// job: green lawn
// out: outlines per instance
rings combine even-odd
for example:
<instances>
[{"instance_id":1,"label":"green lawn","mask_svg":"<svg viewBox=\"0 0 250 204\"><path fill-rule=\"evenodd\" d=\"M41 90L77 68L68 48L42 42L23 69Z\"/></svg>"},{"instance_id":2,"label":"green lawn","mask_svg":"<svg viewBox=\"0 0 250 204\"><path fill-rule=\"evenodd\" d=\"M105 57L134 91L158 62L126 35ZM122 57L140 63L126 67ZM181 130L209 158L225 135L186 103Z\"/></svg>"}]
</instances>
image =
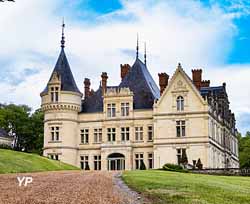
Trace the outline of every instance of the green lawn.
<instances>
[{"instance_id":1,"label":"green lawn","mask_svg":"<svg viewBox=\"0 0 250 204\"><path fill-rule=\"evenodd\" d=\"M222 176L203 175L199 174L183 173L170 172L166 171L152 170L150 171L130 171L124 172L122 177L126 184L130 186L133 189L152 199L152 204L250 204L250 177Z\"/></svg>"},{"instance_id":2,"label":"green lawn","mask_svg":"<svg viewBox=\"0 0 250 204\"><path fill-rule=\"evenodd\" d=\"M61 162L59 161L51 160L47 158L39 156L40 155L31 154L20 152L10 150L0 149L0 174L4 173L8 173L29 172L49 171L64 170L77 170L78 168Z\"/></svg>"}]
</instances>

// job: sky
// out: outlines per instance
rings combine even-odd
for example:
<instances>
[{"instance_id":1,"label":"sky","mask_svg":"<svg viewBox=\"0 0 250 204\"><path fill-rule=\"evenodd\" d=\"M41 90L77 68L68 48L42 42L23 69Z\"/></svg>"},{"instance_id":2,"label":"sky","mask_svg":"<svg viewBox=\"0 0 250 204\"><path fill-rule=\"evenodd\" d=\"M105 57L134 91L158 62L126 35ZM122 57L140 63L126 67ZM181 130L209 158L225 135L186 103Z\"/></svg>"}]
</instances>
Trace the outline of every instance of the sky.
<instances>
[{"instance_id":1,"label":"sky","mask_svg":"<svg viewBox=\"0 0 250 204\"><path fill-rule=\"evenodd\" d=\"M106 71L109 77L108 85L117 85L120 81L120 64L128 63L132 65L135 59L136 36L139 32L140 58L143 59L144 42L147 42L147 65L154 79L158 82L158 72L167 72L171 77L180 61L184 69L191 77L191 68L203 68L203 79L211 79L211 86L218 86L225 82L227 83L227 90L230 102L230 107L236 115L238 130L243 134L250 129L250 55L249 51L250 39L250 2L246 0L73 0L16 0L16 3L8 2L0 3L0 103L28 104L34 110L40 107L40 92L45 88L60 52L61 28L63 16L66 24L65 32L66 40L66 54L79 89L83 92L84 88L83 82L85 78L91 78L91 88L96 89L99 85L101 72Z\"/></svg>"}]
</instances>

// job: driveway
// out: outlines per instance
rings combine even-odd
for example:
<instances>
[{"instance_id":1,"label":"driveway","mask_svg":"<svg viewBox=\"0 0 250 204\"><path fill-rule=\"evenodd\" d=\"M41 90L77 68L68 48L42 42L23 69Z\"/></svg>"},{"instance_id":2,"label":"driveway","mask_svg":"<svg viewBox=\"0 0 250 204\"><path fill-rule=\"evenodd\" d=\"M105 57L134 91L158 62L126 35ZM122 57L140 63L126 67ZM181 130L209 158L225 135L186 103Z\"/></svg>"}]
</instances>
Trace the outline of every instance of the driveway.
<instances>
[{"instance_id":1,"label":"driveway","mask_svg":"<svg viewBox=\"0 0 250 204\"><path fill-rule=\"evenodd\" d=\"M138 194L130 190L123 183L119 177L120 173L100 172L65 171L61 172L30 173L26 174L14 174L0 175L0 204L65 204L131 204L138 204L142 203ZM24 177L32 177L32 183L28 183L27 186L24 186L26 180L23 181L22 186L20 186L17 177L21 179Z\"/></svg>"}]
</instances>

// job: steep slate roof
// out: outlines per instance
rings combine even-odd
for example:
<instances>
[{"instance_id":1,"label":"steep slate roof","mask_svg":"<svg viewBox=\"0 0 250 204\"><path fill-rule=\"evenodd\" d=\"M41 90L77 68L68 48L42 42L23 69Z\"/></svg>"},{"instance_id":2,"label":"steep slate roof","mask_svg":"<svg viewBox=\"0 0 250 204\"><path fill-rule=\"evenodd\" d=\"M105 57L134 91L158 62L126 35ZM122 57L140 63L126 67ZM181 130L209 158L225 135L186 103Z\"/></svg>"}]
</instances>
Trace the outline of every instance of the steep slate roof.
<instances>
[{"instance_id":1,"label":"steep slate roof","mask_svg":"<svg viewBox=\"0 0 250 204\"><path fill-rule=\"evenodd\" d=\"M81 112L87 113L102 112L103 110L103 104L102 89L100 86L99 88L96 92L95 91L93 95L86 98L87 99L82 100L82 108Z\"/></svg>"},{"instance_id":2,"label":"steep slate roof","mask_svg":"<svg viewBox=\"0 0 250 204\"><path fill-rule=\"evenodd\" d=\"M151 109L153 105L155 99L161 98L160 97L160 91L158 87L153 79L146 66L139 58L136 58L136 60L132 67L128 73L124 78L120 84L119 87L129 87L130 89L134 94L134 108L137 109Z\"/></svg>"},{"instance_id":3,"label":"steep slate roof","mask_svg":"<svg viewBox=\"0 0 250 204\"><path fill-rule=\"evenodd\" d=\"M64 91L70 91L74 92L81 93L78 88L76 84L72 73L67 59L66 55L64 51L64 48L62 48L58 59L56 64L49 81L50 81L54 72L56 72L60 75L61 79L61 90ZM48 92L48 83L47 85L43 92L41 93L45 93Z\"/></svg>"},{"instance_id":4,"label":"steep slate roof","mask_svg":"<svg viewBox=\"0 0 250 204\"><path fill-rule=\"evenodd\" d=\"M158 87L154 81L147 68L145 64L141 62L140 58L136 58L136 60L129 72L124 78L120 84L119 86L109 86L106 88L117 88L128 87L134 94L134 109L152 109L154 101L154 100L159 98L160 96L160 92ZM93 95L82 101L82 112L86 113L101 112L103 111L103 104L102 89L100 86L99 88Z\"/></svg>"},{"instance_id":5,"label":"steep slate roof","mask_svg":"<svg viewBox=\"0 0 250 204\"><path fill-rule=\"evenodd\" d=\"M200 91L201 95L206 95L210 93L211 92L215 95L226 94L225 87L223 86L217 86L215 87L201 87Z\"/></svg>"}]
</instances>

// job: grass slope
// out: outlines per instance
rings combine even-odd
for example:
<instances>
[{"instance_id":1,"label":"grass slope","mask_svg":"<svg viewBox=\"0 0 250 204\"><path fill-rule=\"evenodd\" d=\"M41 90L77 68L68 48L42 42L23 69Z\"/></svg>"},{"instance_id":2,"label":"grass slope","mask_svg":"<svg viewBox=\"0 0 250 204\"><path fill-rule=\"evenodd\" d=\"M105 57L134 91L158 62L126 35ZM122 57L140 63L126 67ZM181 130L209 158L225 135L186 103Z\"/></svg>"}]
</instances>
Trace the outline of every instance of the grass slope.
<instances>
[{"instance_id":1,"label":"grass slope","mask_svg":"<svg viewBox=\"0 0 250 204\"><path fill-rule=\"evenodd\" d=\"M20 152L10 150L0 149L0 174L5 173L35 172L44 171L68 170L76 170L79 168L58 161L47 159L49 158L42 157L38 155Z\"/></svg>"},{"instance_id":2,"label":"grass slope","mask_svg":"<svg viewBox=\"0 0 250 204\"><path fill-rule=\"evenodd\" d=\"M198 174L184 173L169 172L165 171L151 170L152 171L131 171L123 173L123 178L126 184L132 188L142 193L152 199L152 204L222 204L250 204L250 177L222 176L202 175Z\"/></svg>"}]
</instances>

